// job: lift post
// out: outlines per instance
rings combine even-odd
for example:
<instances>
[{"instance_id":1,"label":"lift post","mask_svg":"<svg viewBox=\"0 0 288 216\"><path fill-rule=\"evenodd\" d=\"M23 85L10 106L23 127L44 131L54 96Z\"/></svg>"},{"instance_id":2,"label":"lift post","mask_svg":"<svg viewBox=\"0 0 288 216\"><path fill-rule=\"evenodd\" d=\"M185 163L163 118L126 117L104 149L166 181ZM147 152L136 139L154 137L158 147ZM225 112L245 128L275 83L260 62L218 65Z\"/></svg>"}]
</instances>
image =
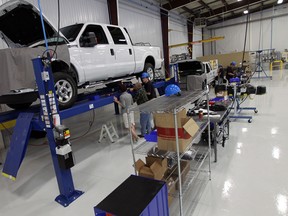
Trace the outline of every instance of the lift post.
<instances>
[{"instance_id":1,"label":"lift post","mask_svg":"<svg viewBox=\"0 0 288 216\"><path fill-rule=\"evenodd\" d=\"M59 189L60 193L54 200L65 207L67 206L84 193L81 191L75 190L72 176L70 168L66 169L60 168L58 160L56 153L56 149L57 145L55 141L53 127L54 129L54 125L53 118L58 116L61 122L56 94L55 92L54 83L52 72L50 66L43 66L42 58L37 58L32 60L34 69L35 76L38 87L39 96L41 104L41 108L40 111L42 119L44 122L50 149Z\"/></svg>"}]
</instances>

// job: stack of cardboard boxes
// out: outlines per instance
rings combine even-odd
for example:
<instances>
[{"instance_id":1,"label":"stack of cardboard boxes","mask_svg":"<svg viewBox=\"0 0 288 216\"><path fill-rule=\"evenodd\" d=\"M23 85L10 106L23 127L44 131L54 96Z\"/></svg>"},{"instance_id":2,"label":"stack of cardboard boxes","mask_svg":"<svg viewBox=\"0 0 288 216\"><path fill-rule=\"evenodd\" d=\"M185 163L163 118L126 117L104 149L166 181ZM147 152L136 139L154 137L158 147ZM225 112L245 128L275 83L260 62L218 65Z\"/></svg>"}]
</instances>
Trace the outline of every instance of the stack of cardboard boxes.
<instances>
[{"instance_id":1,"label":"stack of cardboard boxes","mask_svg":"<svg viewBox=\"0 0 288 216\"><path fill-rule=\"evenodd\" d=\"M177 165L175 166L170 169L168 169L167 163L167 159L166 158L162 158L147 156L146 159L146 163L145 163L140 159L136 162L135 166L139 176L141 176L158 180L166 181L168 189L168 200L169 206L175 196L176 189L177 190L179 190L179 186L178 182L179 182L178 174ZM181 181L183 184L185 180L190 168L190 161L186 161L182 160L180 165L181 169Z\"/></svg>"},{"instance_id":2,"label":"stack of cardboard boxes","mask_svg":"<svg viewBox=\"0 0 288 216\"><path fill-rule=\"evenodd\" d=\"M146 163L140 159L136 162L135 166L137 171L140 176L166 181L168 189L168 201L170 206L176 191L179 189L179 178L178 173L177 166L168 169L167 162L167 158L162 158L147 156L146 159ZM171 151L176 152L176 141L175 130L174 117L173 113L155 113L154 115L155 125L157 129L157 135L158 149L167 151ZM191 143L193 138L199 129L199 127L196 122L192 119L186 116L186 110L184 109L177 113L178 134L179 146L179 152L185 152ZM184 161L182 160L180 165L181 169L181 174L182 184L184 182L188 173L190 169L190 161Z\"/></svg>"},{"instance_id":3,"label":"stack of cardboard boxes","mask_svg":"<svg viewBox=\"0 0 288 216\"><path fill-rule=\"evenodd\" d=\"M157 129L157 135L158 149L177 152L176 145L175 126L174 117L173 113L154 113L155 124ZM187 117L185 108L177 113L178 136L179 146L179 151L184 152L191 143L193 137L199 129L199 127L195 121L191 118Z\"/></svg>"}]
</instances>

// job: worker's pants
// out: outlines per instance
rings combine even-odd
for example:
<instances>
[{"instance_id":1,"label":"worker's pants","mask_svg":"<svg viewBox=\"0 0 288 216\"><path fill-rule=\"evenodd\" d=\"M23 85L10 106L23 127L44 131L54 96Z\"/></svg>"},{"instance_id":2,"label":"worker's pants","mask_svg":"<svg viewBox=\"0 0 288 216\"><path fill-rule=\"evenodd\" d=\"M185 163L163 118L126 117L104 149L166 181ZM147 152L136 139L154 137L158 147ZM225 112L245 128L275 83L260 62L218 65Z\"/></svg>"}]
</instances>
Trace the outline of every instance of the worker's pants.
<instances>
[{"instance_id":1,"label":"worker's pants","mask_svg":"<svg viewBox=\"0 0 288 216\"><path fill-rule=\"evenodd\" d=\"M140 113L140 119L141 131L141 135L144 136L145 134L149 134L151 132L151 128L150 115L152 114L148 113Z\"/></svg>"}]
</instances>

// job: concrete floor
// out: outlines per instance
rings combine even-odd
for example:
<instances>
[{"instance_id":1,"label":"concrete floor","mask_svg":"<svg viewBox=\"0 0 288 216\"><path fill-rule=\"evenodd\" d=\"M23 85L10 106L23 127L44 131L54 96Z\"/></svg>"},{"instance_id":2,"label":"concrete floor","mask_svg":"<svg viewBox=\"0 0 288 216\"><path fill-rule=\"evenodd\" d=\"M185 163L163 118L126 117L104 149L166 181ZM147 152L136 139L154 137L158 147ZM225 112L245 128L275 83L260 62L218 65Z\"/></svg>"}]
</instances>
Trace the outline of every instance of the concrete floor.
<instances>
[{"instance_id":1,"label":"concrete floor","mask_svg":"<svg viewBox=\"0 0 288 216\"><path fill-rule=\"evenodd\" d=\"M208 182L205 188L200 191L202 195L196 202L189 215L204 216L221 216L230 215L234 216L277 215L288 215L288 176L287 172L288 152L286 129L286 110L288 90L287 86L288 72L275 73L272 81L265 79L252 81L257 85L266 85L268 93L263 96L258 96L253 100L247 100L244 105L257 107L259 114L253 114L253 123L249 124L246 120L239 120L231 123L230 138L225 148L218 146L218 162L212 164L212 181ZM45 140L31 140L27 153L15 182L0 176L0 216L17 215L27 216L36 215L46 216L55 215L78 215L93 216L93 207L111 192L133 172L131 148L127 134L122 125L122 117L113 115L113 106L108 106L95 111L95 122L87 136L81 136L86 132L93 117L93 113L87 113L64 122L71 130L72 138L78 138L72 141L76 165L72 170L75 188L85 192L81 197L65 209L53 200L59 193L48 146ZM111 144L107 141L98 144L100 128L107 119L112 119L121 137L117 142Z\"/></svg>"}]
</instances>

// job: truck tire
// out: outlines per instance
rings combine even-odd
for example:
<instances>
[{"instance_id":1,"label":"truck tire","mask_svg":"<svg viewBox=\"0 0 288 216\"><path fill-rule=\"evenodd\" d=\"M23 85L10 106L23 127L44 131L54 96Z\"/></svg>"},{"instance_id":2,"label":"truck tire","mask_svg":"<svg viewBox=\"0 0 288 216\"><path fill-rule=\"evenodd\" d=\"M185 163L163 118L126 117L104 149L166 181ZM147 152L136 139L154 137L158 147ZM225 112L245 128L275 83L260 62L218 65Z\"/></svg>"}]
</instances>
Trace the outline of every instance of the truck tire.
<instances>
[{"instance_id":1,"label":"truck tire","mask_svg":"<svg viewBox=\"0 0 288 216\"><path fill-rule=\"evenodd\" d=\"M77 98L77 86L74 80L69 74L62 72L57 72L53 74L54 76L55 90L57 97L60 110L61 109L65 109L71 107L75 102Z\"/></svg>"},{"instance_id":2,"label":"truck tire","mask_svg":"<svg viewBox=\"0 0 288 216\"><path fill-rule=\"evenodd\" d=\"M155 78L155 70L154 66L150 63L145 63L143 72L147 72L149 75L151 80L154 80Z\"/></svg>"}]
</instances>

